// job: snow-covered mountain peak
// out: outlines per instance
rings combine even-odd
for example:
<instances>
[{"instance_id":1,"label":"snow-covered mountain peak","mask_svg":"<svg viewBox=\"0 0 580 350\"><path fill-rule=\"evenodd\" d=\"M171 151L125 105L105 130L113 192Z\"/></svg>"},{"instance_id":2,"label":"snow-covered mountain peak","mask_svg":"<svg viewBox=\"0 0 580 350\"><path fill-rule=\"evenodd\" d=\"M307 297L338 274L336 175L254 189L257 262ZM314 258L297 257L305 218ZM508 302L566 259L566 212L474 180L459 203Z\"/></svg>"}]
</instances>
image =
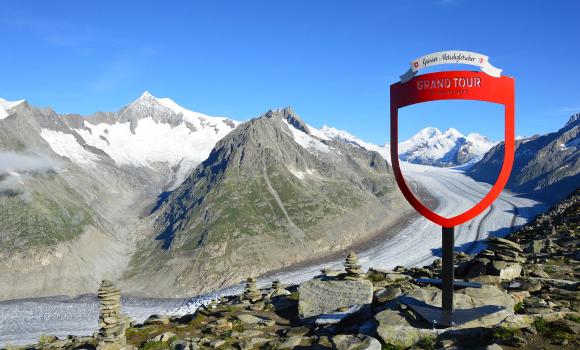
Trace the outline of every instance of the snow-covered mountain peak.
<instances>
[{"instance_id":1,"label":"snow-covered mountain peak","mask_svg":"<svg viewBox=\"0 0 580 350\"><path fill-rule=\"evenodd\" d=\"M152 95L149 91L146 91L138 97L131 105L136 104L149 106L150 105L156 105L160 104L160 102L158 98Z\"/></svg>"},{"instance_id":2,"label":"snow-covered mountain peak","mask_svg":"<svg viewBox=\"0 0 580 350\"><path fill-rule=\"evenodd\" d=\"M155 97L147 90L139 97L142 99L151 97Z\"/></svg>"},{"instance_id":3,"label":"snow-covered mountain peak","mask_svg":"<svg viewBox=\"0 0 580 350\"><path fill-rule=\"evenodd\" d=\"M157 121L163 122L167 122L171 124L186 122L198 129L208 127L218 129L225 123L229 130L240 123L228 118L211 116L190 110L180 105L170 98L160 98L153 95L148 91L145 91L140 97L124 109L121 113L125 112L128 110L137 112L139 118L146 118L150 117Z\"/></svg>"},{"instance_id":4,"label":"snow-covered mountain peak","mask_svg":"<svg viewBox=\"0 0 580 350\"><path fill-rule=\"evenodd\" d=\"M443 131L442 136L446 138L449 138L455 140L462 137L464 138L465 136L455 128L448 128L444 133Z\"/></svg>"},{"instance_id":5,"label":"snow-covered mountain peak","mask_svg":"<svg viewBox=\"0 0 580 350\"><path fill-rule=\"evenodd\" d=\"M434 127L426 127L414 135L408 140L413 141L415 141L429 139L441 135L441 132L438 128Z\"/></svg>"},{"instance_id":6,"label":"snow-covered mountain peak","mask_svg":"<svg viewBox=\"0 0 580 350\"><path fill-rule=\"evenodd\" d=\"M470 133L467 137L455 128L450 128L442 132L438 129L433 127L429 127L423 129L407 140L400 143L399 148L400 159L413 163L442 166L451 166L464 164L475 160L483 156L496 143L477 133Z\"/></svg>"},{"instance_id":7,"label":"snow-covered mountain peak","mask_svg":"<svg viewBox=\"0 0 580 350\"><path fill-rule=\"evenodd\" d=\"M177 186L197 164L206 159L215 144L240 123L227 118L210 116L186 109L169 98L157 98L147 91L137 99L122 109L111 118L87 118L80 121L82 126L73 128L70 132L63 132L57 128L42 128L41 135L56 153L80 165L94 167L97 162L110 160L119 165L157 169L163 164L172 171L175 181L171 187Z\"/></svg>"},{"instance_id":8,"label":"snow-covered mountain peak","mask_svg":"<svg viewBox=\"0 0 580 350\"><path fill-rule=\"evenodd\" d=\"M10 115L10 110L19 105L25 102L27 100L22 99L22 100L13 101L9 101L2 98L0 98L0 119L4 119Z\"/></svg>"},{"instance_id":9,"label":"snow-covered mountain peak","mask_svg":"<svg viewBox=\"0 0 580 350\"><path fill-rule=\"evenodd\" d=\"M466 138L469 141L473 141L490 142L494 142L490 140L485 136L478 133L469 133Z\"/></svg>"}]
</instances>

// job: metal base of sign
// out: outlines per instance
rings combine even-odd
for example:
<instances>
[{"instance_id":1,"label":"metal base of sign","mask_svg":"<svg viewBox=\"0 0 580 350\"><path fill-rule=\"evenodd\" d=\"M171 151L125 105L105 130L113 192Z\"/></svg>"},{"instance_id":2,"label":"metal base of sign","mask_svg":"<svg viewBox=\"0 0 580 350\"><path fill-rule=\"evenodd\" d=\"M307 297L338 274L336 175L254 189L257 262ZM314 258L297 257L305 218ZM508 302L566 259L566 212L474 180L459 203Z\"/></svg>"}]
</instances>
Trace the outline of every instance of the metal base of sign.
<instances>
[{"instance_id":1,"label":"metal base of sign","mask_svg":"<svg viewBox=\"0 0 580 350\"><path fill-rule=\"evenodd\" d=\"M473 282L468 282L461 280L456 280L453 282L455 290L456 289L463 288L482 288L482 284L481 283ZM441 279L423 278L419 278L415 280L416 283L429 284L439 286L443 283Z\"/></svg>"},{"instance_id":2,"label":"metal base of sign","mask_svg":"<svg viewBox=\"0 0 580 350\"><path fill-rule=\"evenodd\" d=\"M399 299L407 305L425 320L434 326L443 327L453 327L494 313L506 309L503 307L490 305L469 309L454 309L454 287L470 287L481 288L481 284L475 283L455 281L454 276L454 227L442 227L442 263L441 280L425 279L426 283L439 284L442 290L442 307L431 306L421 301L408 297L403 297Z\"/></svg>"},{"instance_id":3,"label":"metal base of sign","mask_svg":"<svg viewBox=\"0 0 580 350\"><path fill-rule=\"evenodd\" d=\"M445 310L441 307L432 306L416 299L408 297L402 297L398 299L408 306L422 318L429 323L436 327L444 328L457 326L486 316L503 310L505 309L505 307L490 305L483 306L471 309L463 309Z\"/></svg>"}]
</instances>

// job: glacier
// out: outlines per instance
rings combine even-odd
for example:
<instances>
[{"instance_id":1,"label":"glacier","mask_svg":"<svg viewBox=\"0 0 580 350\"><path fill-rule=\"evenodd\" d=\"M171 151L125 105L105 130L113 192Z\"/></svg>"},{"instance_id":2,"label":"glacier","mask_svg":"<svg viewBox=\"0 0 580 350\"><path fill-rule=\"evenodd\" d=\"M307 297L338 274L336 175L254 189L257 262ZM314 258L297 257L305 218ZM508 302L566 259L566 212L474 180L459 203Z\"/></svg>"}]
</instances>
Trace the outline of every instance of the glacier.
<instances>
[{"instance_id":1,"label":"glacier","mask_svg":"<svg viewBox=\"0 0 580 350\"><path fill-rule=\"evenodd\" d=\"M62 337L68 334L89 335L97 330L98 304L95 296L84 296L76 298L60 297L5 301L0 303L0 345L35 343L41 334L54 334ZM390 269L398 265L417 266L428 264L437 258L437 253L441 245L441 227L421 217L412 217L407 224L385 236L383 241L373 247L357 253L364 268L374 267ZM504 236L546 209L543 204L504 190L499 198L483 213L469 222L456 228L456 248L472 254L484 248L484 240L490 235ZM442 215L451 216L469 209L489 191L490 184L477 182L457 169L433 167L402 162L403 172L409 181L421 184L438 202L437 212ZM241 292L242 286L238 285L201 296L180 300L124 298L122 311L140 322L155 313L179 315L193 312L199 307L222 295L229 295ZM259 279L259 287L267 286L277 278L285 283L298 283L319 274L322 267L341 268L344 260L338 259L313 264L309 266L273 273Z\"/></svg>"}]
</instances>

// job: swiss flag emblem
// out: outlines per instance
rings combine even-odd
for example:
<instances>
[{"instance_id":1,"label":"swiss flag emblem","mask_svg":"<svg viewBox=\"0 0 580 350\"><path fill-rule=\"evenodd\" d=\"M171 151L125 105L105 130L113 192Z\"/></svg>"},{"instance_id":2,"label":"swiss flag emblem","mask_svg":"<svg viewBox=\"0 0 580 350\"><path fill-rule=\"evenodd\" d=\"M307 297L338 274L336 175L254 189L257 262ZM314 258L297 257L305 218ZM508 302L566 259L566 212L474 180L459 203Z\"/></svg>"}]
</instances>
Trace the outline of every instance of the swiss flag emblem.
<instances>
[{"instance_id":1,"label":"swiss flag emblem","mask_svg":"<svg viewBox=\"0 0 580 350\"><path fill-rule=\"evenodd\" d=\"M419 64L418 62L414 62L413 65L414 68L417 68Z\"/></svg>"}]
</instances>

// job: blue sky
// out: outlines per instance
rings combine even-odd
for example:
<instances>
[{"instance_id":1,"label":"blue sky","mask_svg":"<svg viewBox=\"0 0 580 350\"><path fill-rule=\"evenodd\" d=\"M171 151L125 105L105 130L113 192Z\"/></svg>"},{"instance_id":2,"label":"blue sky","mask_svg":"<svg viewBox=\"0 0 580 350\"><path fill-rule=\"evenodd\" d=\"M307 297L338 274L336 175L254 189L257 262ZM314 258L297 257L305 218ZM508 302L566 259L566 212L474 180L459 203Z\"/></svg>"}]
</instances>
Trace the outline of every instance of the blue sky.
<instances>
[{"instance_id":1,"label":"blue sky","mask_svg":"<svg viewBox=\"0 0 580 350\"><path fill-rule=\"evenodd\" d=\"M411 60L424 54L441 50L458 49L479 52L490 56L490 62L516 78L517 110L517 135L529 135L556 130L563 125L571 113L580 111L579 73L580 43L578 27L579 1L300 1L52 1L0 0L0 97L7 99L25 98L34 105L53 107L57 112L90 114L96 111L115 111L136 98L146 89L158 97L170 97L187 108L212 115L222 115L241 120L256 116L271 108L289 105L310 124L318 127L326 124L345 129L366 140L381 144L388 140L388 86L406 71ZM425 126L454 127L464 132L479 132L497 140L504 136L501 109L474 103L468 105L444 103L402 111L401 139L407 137Z\"/></svg>"}]
</instances>

